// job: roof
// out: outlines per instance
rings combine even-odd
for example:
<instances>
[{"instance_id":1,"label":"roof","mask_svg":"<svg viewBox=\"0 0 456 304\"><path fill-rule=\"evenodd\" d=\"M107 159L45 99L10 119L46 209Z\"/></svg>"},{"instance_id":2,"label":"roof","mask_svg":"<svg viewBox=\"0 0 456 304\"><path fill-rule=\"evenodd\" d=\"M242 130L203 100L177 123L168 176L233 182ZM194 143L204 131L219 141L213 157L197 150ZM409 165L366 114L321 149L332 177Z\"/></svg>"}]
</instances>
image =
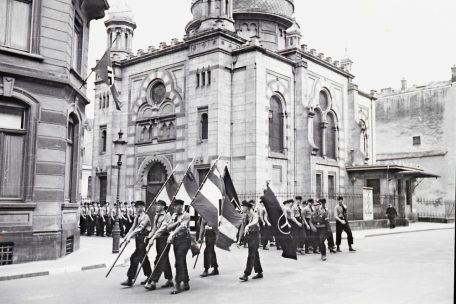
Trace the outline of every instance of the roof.
<instances>
[{"instance_id":1,"label":"roof","mask_svg":"<svg viewBox=\"0 0 456 304\"><path fill-rule=\"evenodd\" d=\"M377 164L375 165L369 165L353 166L345 168L349 172L358 172L381 171L386 171L390 172L395 175L418 178L438 178L441 176L427 172L419 168L401 165L391 164L393 165L387 165Z\"/></svg>"}]
</instances>

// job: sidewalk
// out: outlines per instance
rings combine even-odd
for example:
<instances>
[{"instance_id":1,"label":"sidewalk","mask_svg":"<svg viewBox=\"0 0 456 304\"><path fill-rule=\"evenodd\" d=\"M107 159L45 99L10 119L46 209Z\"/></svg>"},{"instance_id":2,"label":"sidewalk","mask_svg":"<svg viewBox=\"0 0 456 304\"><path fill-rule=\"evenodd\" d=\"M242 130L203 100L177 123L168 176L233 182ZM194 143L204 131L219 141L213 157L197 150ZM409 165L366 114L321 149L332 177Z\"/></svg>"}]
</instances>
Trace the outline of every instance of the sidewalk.
<instances>
[{"instance_id":1,"label":"sidewalk","mask_svg":"<svg viewBox=\"0 0 456 304\"><path fill-rule=\"evenodd\" d=\"M112 254L111 250L112 246L112 238L107 237L103 238L99 237L81 237L79 250L63 258L57 260L33 262L29 263L0 266L0 285L2 281L50 275L73 272L84 271L101 268L106 268L106 272L113 263L118 254ZM407 227L398 227L394 229L383 228L379 229L353 231L354 239L360 239L370 237L376 237L394 234L418 232L448 229L455 229L455 224L428 223L422 222L416 222ZM134 244L130 244L125 251L117 263L116 267L128 265L130 256L134 250Z\"/></svg>"}]
</instances>

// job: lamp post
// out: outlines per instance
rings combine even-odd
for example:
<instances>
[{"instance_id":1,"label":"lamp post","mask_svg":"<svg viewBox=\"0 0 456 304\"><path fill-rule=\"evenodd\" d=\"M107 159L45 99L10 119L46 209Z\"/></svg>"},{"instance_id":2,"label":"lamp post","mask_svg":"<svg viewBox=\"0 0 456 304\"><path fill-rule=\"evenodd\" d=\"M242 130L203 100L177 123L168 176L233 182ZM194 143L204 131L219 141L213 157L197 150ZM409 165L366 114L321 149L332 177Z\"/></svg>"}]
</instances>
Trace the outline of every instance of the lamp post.
<instances>
[{"instance_id":1,"label":"lamp post","mask_svg":"<svg viewBox=\"0 0 456 304\"><path fill-rule=\"evenodd\" d=\"M127 142L122 139L123 133L121 130L118 133L118 139L114 141L113 140L115 153L118 157L117 166L118 169L117 186L116 203L117 201L116 213L114 225L112 233L113 239L112 253L119 253L120 235L120 226L119 222L120 204L119 198L120 186L120 178L121 176L120 171L122 163L122 156L125 152Z\"/></svg>"}]
</instances>

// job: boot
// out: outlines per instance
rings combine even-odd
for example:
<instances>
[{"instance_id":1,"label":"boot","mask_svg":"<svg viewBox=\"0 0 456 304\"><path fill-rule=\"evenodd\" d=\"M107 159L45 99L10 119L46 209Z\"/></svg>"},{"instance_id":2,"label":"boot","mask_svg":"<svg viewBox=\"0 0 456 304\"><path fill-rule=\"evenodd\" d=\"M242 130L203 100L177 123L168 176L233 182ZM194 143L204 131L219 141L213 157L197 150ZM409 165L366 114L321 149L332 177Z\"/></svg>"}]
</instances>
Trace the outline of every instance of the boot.
<instances>
[{"instance_id":1,"label":"boot","mask_svg":"<svg viewBox=\"0 0 456 304\"><path fill-rule=\"evenodd\" d=\"M326 255L322 255L321 259L322 261L326 261L327 260Z\"/></svg>"},{"instance_id":2,"label":"boot","mask_svg":"<svg viewBox=\"0 0 456 304\"><path fill-rule=\"evenodd\" d=\"M334 247L330 247L330 249L329 247L330 253L335 253L333 254L337 253L337 252Z\"/></svg>"},{"instance_id":3,"label":"boot","mask_svg":"<svg viewBox=\"0 0 456 304\"><path fill-rule=\"evenodd\" d=\"M244 275L239 278L241 281L246 282L248 281L248 276L244 274Z\"/></svg>"},{"instance_id":4,"label":"boot","mask_svg":"<svg viewBox=\"0 0 456 304\"><path fill-rule=\"evenodd\" d=\"M151 283L147 283L145 286L145 290L146 289L151 291L156 290L156 283L154 282L149 282Z\"/></svg>"},{"instance_id":5,"label":"boot","mask_svg":"<svg viewBox=\"0 0 456 304\"><path fill-rule=\"evenodd\" d=\"M123 286L131 287L133 286L133 282L132 279L128 278L128 279L120 284Z\"/></svg>"},{"instance_id":6,"label":"boot","mask_svg":"<svg viewBox=\"0 0 456 304\"><path fill-rule=\"evenodd\" d=\"M350 244L349 248L349 252L356 252L356 251Z\"/></svg>"},{"instance_id":7,"label":"boot","mask_svg":"<svg viewBox=\"0 0 456 304\"><path fill-rule=\"evenodd\" d=\"M209 276L209 274L207 270L203 270L205 271L199 276L203 278L204 278L208 276Z\"/></svg>"},{"instance_id":8,"label":"boot","mask_svg":"<svg viewBox=\"0 0 456 304\"><path fill-rule=\"evenodd\" d=\"M263 274L261 273L256 274L253 278L252 276L252 279L259 279L263 278Z\"/></svg>"},{"instance_id":9,"label":"boot","mask_svg":"<svg viewBox=\"0 0 456 304\"><path fill-rule=\"evenodd\" d=\"M146 285L148 283L148 279L145 280L140 283L142 285Z\"/></svg>"},{"instance_id":10,"label":"boot","mask_svg":"<svg viewBox=\"0 0 456 304\"><path fill-rule=\"evenodd\" d=\"M342 252L339 245L338 247L337 245L337 250L335 251L339 252Z\"/></svg>"},{"instance_id":11,"label":"boot","mask_svg":"<svg viewBox=\"0 0 456 304\"><path fill-rule=\"evenodd\" d=\"M190 287L188 281L187 281L183 283L183 290L186 291L190 290Z\"/></svg>"},{"instance_id":12,"label":"boot","mask_svg":"<svg viewBox=\"0 0 456 304\"><path fill-rule=\"evenodd\" d=\"M173 294L178 294L184 291L183 282L178 282L180 283L176 283L176 287L175 288L171 293L171 294L175 295Z\"/></svg>"},{"instance_id":13,"label":"boot","mask_svg":"<svg viewBox=\"0 0 456 304\"><path fill-rule=\"evenodd\" d=\"M219 273L218 268L214 268L212 272L208 274L211 276L219 275Z\"/></svg>"},{"instance_id":14,"label":"boot","mask_svg":"<svg viewBox=\"0 0 456 304\"><path fill-rule=\"evenodd\" d=\"M169 288L174 286L174 284L172 280L168 280L165 284L160 287L163 288Z\"/></svg>"}]
</instances>

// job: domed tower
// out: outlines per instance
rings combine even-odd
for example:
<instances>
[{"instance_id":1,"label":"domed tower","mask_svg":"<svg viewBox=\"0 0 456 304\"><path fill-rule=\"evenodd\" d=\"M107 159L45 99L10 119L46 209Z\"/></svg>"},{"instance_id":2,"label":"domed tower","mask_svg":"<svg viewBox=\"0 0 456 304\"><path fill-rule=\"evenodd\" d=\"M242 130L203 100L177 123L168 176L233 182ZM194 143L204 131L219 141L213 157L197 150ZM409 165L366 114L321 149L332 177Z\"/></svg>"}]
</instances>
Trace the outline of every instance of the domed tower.
<instances>
[{"instance_id":1,"label":"domed tower","mask_svg":"<svg viewBox=\"0 0 456 304\"><path fill-rule=\"evenodd\" d=\"M254 36L258 36L261 40L261 44L265 47L272 50L283 50L287 45L287 35L286 31L294 24L294 5L293 0L233 0L233 17L235 21L235 27L238 35L246 39L249 39Z\"/></svg>"},{"instance_id":2,"label":"domed tower","mask_svg":"<svg viewBox=\"0 0 456 304\"><path fill-rule=\"evenodd\" d=\"M213 29L223 29L234 32L235 30L233 16L233 0L193 0L191 6L191 11L194 19L187 24L186 29L187 35L192 35L201 32Z\"/></svg>"},{"instance_id":3,"label":"domed tower","mask_svg":"<svg viewBox=\"0 0 456 304\"><path fill-rule=\"evenodd\" d=\"M136 28L136 24L133 20L133 14L131 9L124 0L119 0L112 3L111 9L109 11L109 19L105 23L107 31L107 47L111 47L111 55L113 60L121 60L127 57L127 56L132 50L132 39Z\"/></svg>"}]
</instances>

